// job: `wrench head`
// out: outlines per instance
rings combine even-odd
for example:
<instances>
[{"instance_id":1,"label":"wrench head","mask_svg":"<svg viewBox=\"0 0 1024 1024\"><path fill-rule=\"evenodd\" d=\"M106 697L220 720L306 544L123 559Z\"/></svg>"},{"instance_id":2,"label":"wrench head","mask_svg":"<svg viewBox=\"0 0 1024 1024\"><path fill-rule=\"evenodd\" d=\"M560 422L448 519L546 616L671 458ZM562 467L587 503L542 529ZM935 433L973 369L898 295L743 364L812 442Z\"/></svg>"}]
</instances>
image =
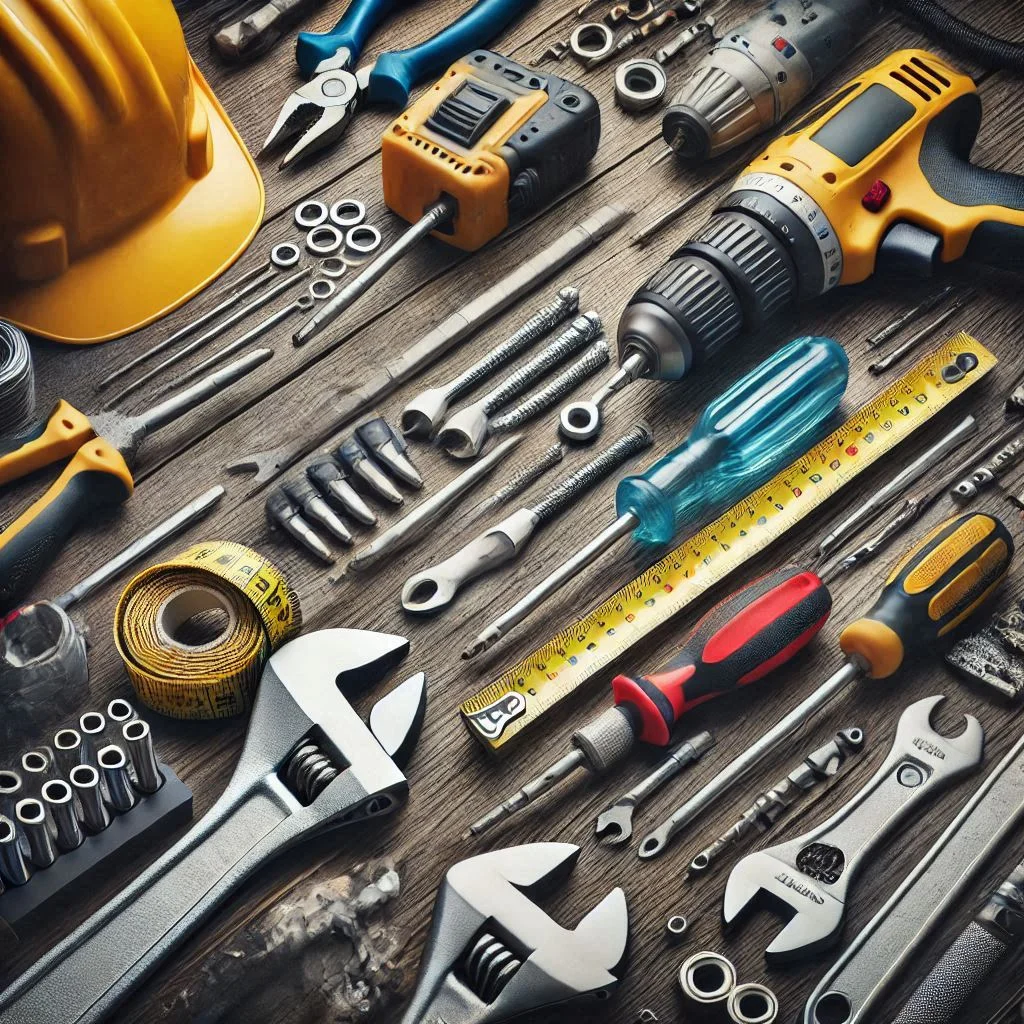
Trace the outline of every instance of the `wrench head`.
<instances>
[{"instance_id":1,"label":"wrench head","mask_svg":"<svg viewBox=\"0 0 1024 1024\"><path fill-rule=\"evenodd\" d=\"M621 801L608 808L599 815L596 822L595 836L600 840L600 844L605 846L618 845L628 842L632 834L632 819L636 804Z\"/></svg>"},{"instance_id":2,"label":"wrench head","mask_svg":"<svg viewBox=\"0 0 1024 1024\"><path fill-rule=\"evenodd\" d=\"M253 485L258 486L265 484L287 469L301 456L302 452L295 452L295 445L283 445L277 448L257 452L225 465L224 470L232 475L245 474L254 474L252 481Z\"/></svg>"},{"instance_id":3,"label":"wrench head","mask_svg":"<svg viewBox=\"0 0 1024 1024\"><path fill-rule=\"evenodd\" d=\"M269 660L264 669L244 747L232 784L246 789L271 777L279 778L308 813L307 827L321 829L394 810L405 798L408 787L402 768L416 743L425 712L426 688L422 673L412 677L375 704L367 726L345 697L377 682L402 660L410 646L404 637L362 630L330 629L305 634L281 647Z\"/></svg>"},{"instance_id":4,"label":"wrench head","mask_svg":"<svg viewBox=\"0 0 1024 1024\"><path fill-rule=\"evenodd\" d=\"M784 964L801 959L832 946L839 936L845 915L847 894L867 845L857 846L860 836L850 836L844 826L848 810L844 808L805 835L744 857L732 870L726 885L722 910L723 926L728 933L757 910L769 910L786 920L785 926L764 952L769 964ZM945 736L932 729L930 717L945 697L938 695L915 702L902 713L889 756L860 793L872 791L881 780L893 778L909 792L931 778L953 781L981 763L985 734L976 717L965 715L965 729L957 736ZM881 832L874 841L883 842L890 829ZM896 823L905 819L889 814Z\"/></svg>"},{"instance_id":5,"label":"wrench head","mask_svg":"<svg viewBox=\"0 0 1024 1024\"><path fill-rule=\"evenodd\" d=\"M533 898L564 883L576 864L580 850L572 844L540 843L484 853L455 865L448 871L437 897L431 935L421 966L419 983L403 1022L444 1021L448 1024L485 1024L513 1019L531 1011L584 998L606 999L617 982L624 962L628 935L628 914L623 890L615 888L572 930L563 929L536 904Z\"/></svg>"}]
</instances>

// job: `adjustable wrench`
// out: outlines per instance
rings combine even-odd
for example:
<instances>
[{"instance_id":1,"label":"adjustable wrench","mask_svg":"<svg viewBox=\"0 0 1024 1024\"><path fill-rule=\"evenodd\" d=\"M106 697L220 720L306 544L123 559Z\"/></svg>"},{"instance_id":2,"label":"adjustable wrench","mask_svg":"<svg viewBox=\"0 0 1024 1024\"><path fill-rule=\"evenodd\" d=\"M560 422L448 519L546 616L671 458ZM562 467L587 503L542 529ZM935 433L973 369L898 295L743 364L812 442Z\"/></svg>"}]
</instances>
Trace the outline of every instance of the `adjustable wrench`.
<instances>
[{"instance_id":1,"label":"adjustable wrench","mask_svg":"<svg viewBox=\"0 0 1024 1024\"><path fill-rule=\"evenodd\" d=\"M583 1000L604 1001L621 978L628 936L628 914L623 889L615 888L571 931L562 928L534 903L533 897L564 884L576 864L580 850L572 844L548 842L498 850L467 859L450 868L438 892L431 934L423 957L418 985L401 1024L495 1024L539 1009Z\"/></svg>"},{"instance_id":2,"label":"adjustable wrench","mask_svg":"<svg viewBox=\"0 0 1024 1024\"><path fill-rule=\"evenodd\" d=\"M145 872L0 994L0 1019L6 1024L98 1024L193 931L267 860L310 835L395 811L404 801L409 788L402 769L417 741L425 710L425 680L420 672L376 702L365 725L342 694L374 684L406 655L409 643L402 637L360 630L330 629L304 635L286 644L266 663L239 763L226 790L203 819Z\"/></svg>"},{"instance_id":3,"label":"adjustable wrench","mask_svg":"<svg viewBox=\"0 0 1024 1024\"><path fill-rule=\"evenodd\" d=\"M750 854L738 863L728 878L723 903L723 925L729 930L756 908L776 909L790 919L766 950L766 959L773 964L792 962L829 947L837 941L844 920L849 889L868 856L935 792L980 765L985 737L978 719L966 715L966 729L957 737L946 737L930 728L931 713L945 698L939 694L909 705L900 718L893 746L885 762L856 796L830 818L802 837Z\"/></svg>"}]
</instances>

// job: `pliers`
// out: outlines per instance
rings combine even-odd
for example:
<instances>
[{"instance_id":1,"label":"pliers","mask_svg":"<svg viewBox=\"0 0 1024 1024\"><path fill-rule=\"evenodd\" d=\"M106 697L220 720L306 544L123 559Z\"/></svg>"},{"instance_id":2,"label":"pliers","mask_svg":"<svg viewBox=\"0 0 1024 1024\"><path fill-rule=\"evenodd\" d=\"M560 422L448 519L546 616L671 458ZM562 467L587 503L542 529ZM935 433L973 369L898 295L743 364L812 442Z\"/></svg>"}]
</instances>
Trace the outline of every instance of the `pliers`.
<instances>
[{"instance_id":1,"label":"pliers","mask_svg":"<svg viewBox=\"0 0 1024 1024\"><path fill-rule=\"evenodd\" d=\"M343 135L354 112L364 103L381 103L404 109L413 86L441 72L462 55L484 46L537 0L480 0L463 16L432 37L410 49L381 54L375 62L352 71L372 31L392 10L409 5L410 0L353 0L340 20L329 33L299 33L295 52L301 74L310 80L290 95L264 145L264 151L298 135L298 139L280 162L283 168L336 142Z\"/></svg>"}]
</instances>

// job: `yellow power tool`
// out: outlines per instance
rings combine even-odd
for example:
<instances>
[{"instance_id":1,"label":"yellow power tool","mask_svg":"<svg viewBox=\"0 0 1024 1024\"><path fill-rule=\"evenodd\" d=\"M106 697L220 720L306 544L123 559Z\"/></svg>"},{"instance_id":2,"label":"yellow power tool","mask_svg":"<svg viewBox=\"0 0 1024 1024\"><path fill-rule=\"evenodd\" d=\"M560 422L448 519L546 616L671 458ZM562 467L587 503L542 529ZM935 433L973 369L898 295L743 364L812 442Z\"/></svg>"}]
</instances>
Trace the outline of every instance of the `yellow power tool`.
<instances>
[{"instance_id":1,"label":"yellow power tool","mask_svg":"<svg viewBox=\"0 0 1024 1024\"><path fill-rule=\"evenodd\" d=\"M618 324L621 386L638 377L676 380L738 336L792 303L810 299L840 285L859 283L876 273L928 276L941 264L963 259L1011 269L1024 269L1024 177L974 166L968 159L981 122L981 101L973 81L927 50L899 51L842 87L769 146L747 168L701 230L675 253L632 297Z\"/></svg>"}]
</instances>

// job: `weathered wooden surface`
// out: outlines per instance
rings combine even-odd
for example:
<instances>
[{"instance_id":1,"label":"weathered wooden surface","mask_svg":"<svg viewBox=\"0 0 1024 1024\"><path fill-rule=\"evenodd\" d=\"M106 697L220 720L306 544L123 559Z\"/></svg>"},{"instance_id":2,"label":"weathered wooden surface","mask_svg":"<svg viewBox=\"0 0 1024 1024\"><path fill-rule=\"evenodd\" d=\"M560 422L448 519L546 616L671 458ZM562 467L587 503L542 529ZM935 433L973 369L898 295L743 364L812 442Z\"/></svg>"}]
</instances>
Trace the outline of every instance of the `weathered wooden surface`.
<instances>
[{"instance_id":1,"label":"weathered wooden surface","mask_svg":"<svg viewBox=\"0 0 1024 1024\"><path fill-rule=\"evenodd\" d=\"M447 379L516 326L562 283L578 283L584 308L597 308L611 325L636 285L706 216L713 198L642 250L629 245L630 232L732 162L729 157L697 173L682 174L669 162L647 169L657 152L659 113L628 117L612 104L611 67L586 75L568 59L556 69L595 91L604 111L603 143L587 179L559 207L468 258L427 241L324 334L299 351L280 330L274 359L228 393L151 439L141 462L142 484L129 504L75 539L36 590L40 596L59 592L187 497L220 480L228 485L228 498L188 539L233 538L273 555L301 594L306 629L341 625L405 633L413 643L406 669L427 671L432 706L411 771L412 798L399 816L301 848L271 867L134 998L119 1020L159 1022L197 965L256 911L316 868L387 854L400 864L404 888L396 917L409 936L402 962L412 985L438 879L449 864L484 848L548 839L578 842L585 850L572 884L553 909L569 925L614 885L623 885L632 903L632 961L626 982L604 1020L627 1022L645 1005L667 1021L679 1017L674 974L686 953L712 947L734 958L744 980L764 980L780 994L784 1020L792 1020L831 957L794 970L766 972L761 952L777 923L764 917L727 942L720 935L717 910L725 872L686 886L681 870L704 839L730 822L751 791L787 772L797 750L812 749L838 728L858 723L868 734L869 750L850 770L770 836L771 843L804 830L853 793L885 757L900 709L928 693L949 695L940 723L954 729L962 711L977 714L986 728L991 765L1020 733L1012 712L965 688L933 660L910 665L892 682L860 684L819 716L810 728L657 861L641 864L630 850L598 850L592 838L594 816L657 761L657 753L638 756L609 781L581 778L475 845L459 839L471 819L566 749L572 728L608 702L605 680L597 678L498 763L490 760L470 741L457 717L457 703L628 579L633 567L627 558L607 559L484 659L464 664L455 655L469 637L610 515L614 481L608 481L541 535L513 567L479 582L440 619L410 621L397 604L403 579L464 540L457 515L368 578L328 583L330 573L266 531L262 493L223 472L225 462L321 427L332 396L476 293L603 202L623 202L639 212L633 223L379 407L394 424L404 403L421 388ZM654 427L658 456L679 442L706 401L780 343L804 332L836 336L852 356L846 409L857 408L882 386L868 374L863 338L925 291L875 282L834 295L779 321L725 353L713 369L677 385L640 384L611 406L605 441L643 415ZM834 618L815 645L768 684L694 711L686 729L710 728L720 742L700 766L657 796L638 815L640 830L656 822L837 666L836 632L861 609L884 573L884 560L835 584ZM825 526L970 408L992 432L999 423L1003 396L1020 368L1024 320L1018 280L974 273L981 296L953 326L971 330L1003 359L995 374L941 420L747 569L748 576L808 555ZM341 145L320 161L286 174L262 160L268 195L266 225L233 274L262 262L273 242L297 238L290 211L300 198L358 196L388 240L402 227L380 202L378 138L388 115L362 111ZM296 76L289 44L248 69L226 71L212 58L197 18L187 22L193 52L249 146L258 150ZM87 409L96 406L94 384L110 370L209 305L203 296L161 324L128 339L87 350L36 344L41 408L60 395ZM179 723L152 717L160 752L194 789L198 816L222 789L238 751L245 723ZM856 890L846 935L853 935L910 868L978 782L977 775L945 795L867 870ZM993 73L981 85L986 114L974 159L994 167L1024 171L1024 123L1018 79ZM92 630L92 704L132 694L109 637L116 584L92 598L82 610ZM470 4L470 0L423 3L394 18L373 37L367 56L425 38ZM540 4L495 45L523 61L572 29L572 13ZM828 85L837 84L899 45L927 45L917 29L882 14L863 25L861 45ZM122 878L110 877L92 893L79 893L45 931L23 944L9 966L11 977L116 889ZM1024 37L1024 12L1002 0L953 4L996 35ZM630 652L619 667L652 668L669 655L700 609L695 609ZM980 893L1024 854L1020 843L1011 843L939 939L962 927ZM432 492L461 470L436 451L417 444L412 452ZM1019 983L1009 969L996 978L965 1019L979 1020ZM687 913L694 927L682 948L667 948L661 930L670 912ZM41 477L4 493L0 519L7 521L45 481ZM759 3L724 0L713 9L726 27L757 11ZM1000 488L976 505L1002 515L1020 537L1018 516ZM550 419L533 428L516 461L552 442ZM329 25L344 4L330 0L316 24ZM945 500L927 517L930 523L951 512ZM539 495L562 473L560 469L529 492ZM1019 569L1003 598L1021 594ZM671 70L672 87L683 81L685 61ZM576 452L562 464L566 471L587 457Z\"/></svg>"}]
</instances>

